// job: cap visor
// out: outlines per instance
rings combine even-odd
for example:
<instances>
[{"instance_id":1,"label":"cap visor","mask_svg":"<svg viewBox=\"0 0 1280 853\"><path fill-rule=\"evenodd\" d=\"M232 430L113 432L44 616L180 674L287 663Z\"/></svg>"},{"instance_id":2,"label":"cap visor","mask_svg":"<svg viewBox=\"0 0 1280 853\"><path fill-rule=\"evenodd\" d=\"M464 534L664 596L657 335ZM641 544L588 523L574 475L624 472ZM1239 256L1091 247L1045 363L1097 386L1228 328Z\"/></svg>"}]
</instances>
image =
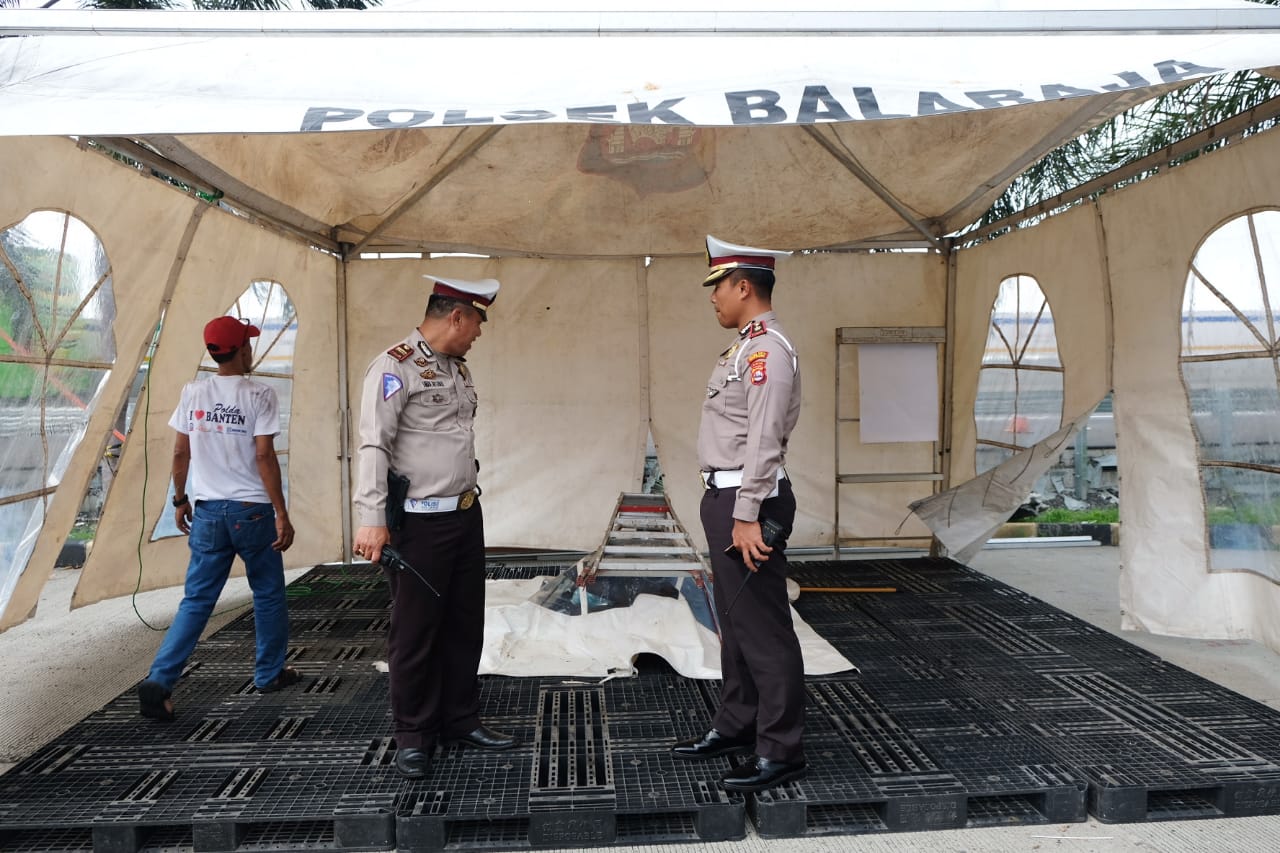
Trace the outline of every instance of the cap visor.
<instances>
[{"instance_id":1,"label":"cap visor","mask_svg":"<svg viewBox=\"0 0 1280 853\"><path fill-rule=\"evenodd\" d=\"M702 283L703 286L708 286L714 284L731 273L733 269L724 269L722 270L714 271L707 276Z\"/></svg>"}]
</instances>

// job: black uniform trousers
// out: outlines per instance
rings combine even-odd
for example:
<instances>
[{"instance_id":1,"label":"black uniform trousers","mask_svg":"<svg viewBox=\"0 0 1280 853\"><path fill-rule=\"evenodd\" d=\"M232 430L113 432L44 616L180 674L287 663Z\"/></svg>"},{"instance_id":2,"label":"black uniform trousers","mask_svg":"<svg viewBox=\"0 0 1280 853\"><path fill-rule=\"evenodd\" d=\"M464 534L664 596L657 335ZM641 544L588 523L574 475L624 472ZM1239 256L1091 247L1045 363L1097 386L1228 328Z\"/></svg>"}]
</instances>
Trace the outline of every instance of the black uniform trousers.
<instances>
[{"instance_id":1,"label":"black uniform trousers","mask_svg":"<svg viewBox=\"0 0 1280 853\"><path fill-rule=\"evenodd\" d=\"M439 737L449 738L467 734L480 725L477 671L483 648L485 577L483 515L478 501L466 510L428 514L406 513L402 530L391 532L391 543L411 566L441 594L439 598L413 573L386 570L392 597L388 650L390 700L397 747L432 748Z\"/></svg>"},{"instance_id":2,"label":"black uniform trousers","mask_svg":"<svg viewBox=\"0 0 1280 853\"><path fill-rule=\"evenodd\" d=\"M774 546L768 560L743 584L749 572L741 558L724 554L724 549L732 544L733 512L738 488L712 488L703 493L700 514L711 557L715 602L721 634L722 700L712 725L721 733L733 737L756 735L756 755L777 761L796 762L804 760L802 741L805 697L803 659L792 621L786 586L785 542ZM773 519L790 534L797 507L789 480L779 482L779 494L762 502L759 517Z\"/></svg>"}]
</instances>

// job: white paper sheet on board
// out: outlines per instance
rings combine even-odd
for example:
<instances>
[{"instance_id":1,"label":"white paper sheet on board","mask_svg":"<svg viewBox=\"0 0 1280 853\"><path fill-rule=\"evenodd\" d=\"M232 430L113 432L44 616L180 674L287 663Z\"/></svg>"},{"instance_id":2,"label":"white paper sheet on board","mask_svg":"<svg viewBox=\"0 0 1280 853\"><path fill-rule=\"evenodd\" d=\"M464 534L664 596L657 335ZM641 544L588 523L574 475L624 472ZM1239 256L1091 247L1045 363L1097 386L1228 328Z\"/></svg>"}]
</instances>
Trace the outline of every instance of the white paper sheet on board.
<instances>
[{"instance_id":1,"label":"white paper sheet on board","mask_svg":"<svg viewBox=\"0 0 1280 853\"><path fill-rule=\"evenodd\" d=\"M937 366L937 345L929 343L892 344L859 344L860 440L862 444L897 442L934 441L938 439L939 415L939 396Z\"/></svg>"}]
</instances>

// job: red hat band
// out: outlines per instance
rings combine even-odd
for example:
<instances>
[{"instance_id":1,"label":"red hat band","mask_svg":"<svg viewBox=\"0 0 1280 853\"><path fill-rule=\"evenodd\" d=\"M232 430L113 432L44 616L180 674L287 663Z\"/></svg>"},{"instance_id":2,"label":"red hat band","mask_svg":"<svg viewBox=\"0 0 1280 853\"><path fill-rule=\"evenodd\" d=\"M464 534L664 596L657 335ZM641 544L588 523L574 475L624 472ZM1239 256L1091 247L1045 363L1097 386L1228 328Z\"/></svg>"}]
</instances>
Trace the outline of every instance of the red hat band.
<instances>
[{"instance_id":1,"label":"red hat band","mask_svg":"<svg viewBox=\"0 0 1280 853\"><path fill-rule=\"evenodd\" d=\"M468 293L451 287L442 283L436 282L433 288L433 293L447 297L470 303L478 308L485 308L491 305L493 300L473 293Z\"/></svg>"},{"instance_id":2,"label":"red hat band","mask_svg":"<svg viewBox=\"0 0 1280 853\"><path fill-rule=\"evenodd\" d=\"M710 268L718 268L730 264L734 264L765 268L769 270L775 270L775 258L768 256L759 256L739 255L735 256L714 257L710 259Z\"/></svg>"}]
</instances>

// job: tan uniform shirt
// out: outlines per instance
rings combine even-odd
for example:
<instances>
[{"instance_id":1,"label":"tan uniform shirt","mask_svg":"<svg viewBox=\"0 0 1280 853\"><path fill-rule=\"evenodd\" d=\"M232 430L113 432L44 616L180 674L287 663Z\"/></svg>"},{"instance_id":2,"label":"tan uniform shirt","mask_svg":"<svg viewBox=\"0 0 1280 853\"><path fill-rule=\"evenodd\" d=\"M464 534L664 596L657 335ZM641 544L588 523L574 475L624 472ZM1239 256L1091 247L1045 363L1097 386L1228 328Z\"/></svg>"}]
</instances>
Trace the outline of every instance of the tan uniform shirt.
<instances>
[{"instance_id":1,"label":"tan uniform shirt","mask_svg":"<svg viewBox=\"0 0 1280 853\"><path fill-rule=\"evenodd\" d=\"M362 387L359 429L358 471L354 498L361 526L385 526L386 478L388 467L410 479L409 498L449 497L459 495L476 487L476 471L473 429L478 397L463 359L433 352L416 328L409 337L372 361L366 373Z\"/></svg>"},{"instance_id":2,"label":"tan uniform shirt","mask_svg":"<svg viewBox=\"0 0 1280 853\"><path fill-rule=\"evenodd\" d=\"M788 439L798 420L801 401L801 378L794 348L771 310L759 316L741 330L736 341L721 354L709 381L703 406L697 446L698 461L701 471L743 470L743 476L732 517L744 521L757 521L761 502L777 487L776 474L784 464Z\"/></svg>"}]
</instances>

